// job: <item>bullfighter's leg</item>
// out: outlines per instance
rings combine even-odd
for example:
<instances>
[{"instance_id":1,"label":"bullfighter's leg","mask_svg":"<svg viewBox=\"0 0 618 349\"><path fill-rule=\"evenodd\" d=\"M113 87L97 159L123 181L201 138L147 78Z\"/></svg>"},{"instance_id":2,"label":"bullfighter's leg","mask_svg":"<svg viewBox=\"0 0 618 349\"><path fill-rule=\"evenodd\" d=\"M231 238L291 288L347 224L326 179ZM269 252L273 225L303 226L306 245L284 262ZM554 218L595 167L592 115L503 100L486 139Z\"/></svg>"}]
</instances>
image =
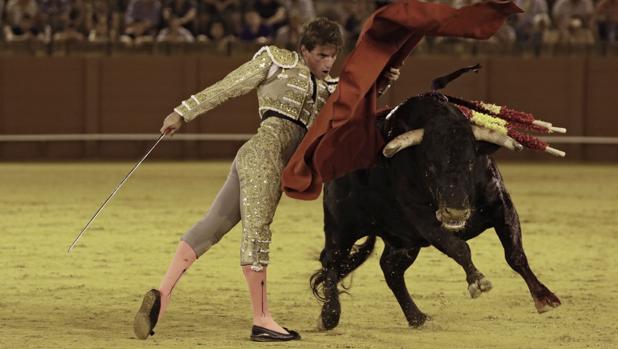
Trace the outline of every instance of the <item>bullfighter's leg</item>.
<instances>
[{"instance_id":1,"label":"bullfighter's leg","mask_svg":"<svg viewBox=\"0 0 618 349\"><path fill-rule=\"evenodd\" d=\"M290 142L287 137L292 135L283 130L278 133L276 128L271 126L270 121L261 125L257 135L242 146L239 150L237 158L237 168L240 184L240 210L243 232L240 251L240 262L249 291L253 314L253 325L280 333L289 334L286 330L276 322L270 312L267 291L267 274L269 262L269 253L272 234L270 227L282 193L280 187L280 174L291 151L286 151L282 145Z\"/></svg>"},{"instance_id":2,"label":"bullfighter's leg","mask_svg":"<svg viewBox=\"0 0 618 349\"><path fill-rule=\"evenodd\" d=\"M172 291L182 276L196 260L200 256L221 239L240 219L239 181L236 169L236 161L232 165L227 179L204 218L196 223L181 239L174 256L162 280L158 289L149 290L145 295L141 306L134 318L134 331L137 338L144 339L153 334L153 330L157 323L162 317L170 301Z\"/></svg>"},{"instance_id":3,"label":"bullfighter's leg","mask_svg":"<svg viewBox=\"0 0 618 349\"><path fill-rule=\"evenodd\" d=\"M380 264L387 284L395 296L401 307L408 322L411 327L418 327L425 323L427 319L427 315L421 312L412 299L407 289L404 278L405 271L410 267L417 257L421 248L405 249L395 249L390 244L386 244L380 260Z\"/></svg>"},{"instance_id":4,"label":"bullfighter's leg","mask_svg":"<svg viewBox=\"0 0 618 349\"><path fill-rule=\"evenodd\" d=\"M521 230L519 219L508 193L505 190L502 194L502 204L498 210L497 215L497 221L495 225L495 229L504 249L506 260L513 270L520 274L526 283L534 300L535 306L539 313L543 313L561 305L560 299L543 284L540 282L530 268L523 248Z\"/></svg>"}]
</instances>

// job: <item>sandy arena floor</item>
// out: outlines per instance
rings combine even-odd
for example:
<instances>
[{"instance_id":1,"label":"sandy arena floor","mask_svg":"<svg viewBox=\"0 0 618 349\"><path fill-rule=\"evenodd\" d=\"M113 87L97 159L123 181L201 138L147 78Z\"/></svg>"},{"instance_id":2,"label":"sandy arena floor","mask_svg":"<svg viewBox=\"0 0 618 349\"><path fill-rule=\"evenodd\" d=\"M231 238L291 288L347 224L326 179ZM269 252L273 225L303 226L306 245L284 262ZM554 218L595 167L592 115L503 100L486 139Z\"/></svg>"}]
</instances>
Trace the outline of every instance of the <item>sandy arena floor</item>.
<instances>
[{"instance_id":1,"label":"sandy arena floor","mask_svg":"<svg viewBox=\"0 0 618 349\"><path fill-rule=\"evenodd\" d=\"M351 296L342 296L342 318L339 327L326 333L315 330L319 307L308 286L309 275L319 267L317 259L322 246L322 201L304 202L283 198L273 226L269 291L272 311L281 323L302 333L303 341L283 344L255 344L248 340L251 321L246 288L238 264L240 231L238 227L199 261L180 282L166 317L158 326L156 335L144 342L134 338L131 323L145 291L158 285L175 249L179 236L204 213L226 176L229 163L145 163L101 215L71 255L66 254L67 247L106 196L130 169L132 163L78 164L0 164L0 263L3 291L0 297L0 348L262 348L266 346L284 348L618 348L618 166L504 164L501 168L522 220L525 247L531 266L541 280L561 298L563 305L554 311L538 315L523 280L506 265L501 245L492 229L470 242L476 266L492 281L495 289L475 300L468 297L463 272L456 263L432 248L424 249L406 277L411 292L420 308L433 317L422 329L409 329L395 299L384 282L378 263L379 244L370 260L353 275Z\"/></svg>"}]
</instances>

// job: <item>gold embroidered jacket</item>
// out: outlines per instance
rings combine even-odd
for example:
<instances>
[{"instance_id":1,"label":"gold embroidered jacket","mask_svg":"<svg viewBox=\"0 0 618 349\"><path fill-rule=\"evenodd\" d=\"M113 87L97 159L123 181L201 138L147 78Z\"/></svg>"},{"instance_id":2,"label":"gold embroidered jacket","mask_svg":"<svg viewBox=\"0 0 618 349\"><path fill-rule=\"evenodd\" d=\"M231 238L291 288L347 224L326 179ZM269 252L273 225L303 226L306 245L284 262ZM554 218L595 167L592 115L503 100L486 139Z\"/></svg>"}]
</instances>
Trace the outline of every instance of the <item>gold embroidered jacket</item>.
<instances>
[{"instance_id":1,"label":"gold embroidered jacket","mask_svg":"<svg viewBox=\"0 0 618 349\"><path fill-rule=\"evenodd\" d=\"M328 77L323 80L312 79L309 68L300 60L298 53L272 46L264 46L256 53L251 61L247 62L230 73L223 79L200 92L192 96L174 109L187 122L212 109L231 98L244 95L257 87L259 114L262 118L267 110L275 111L289 118L300 122L308 128L327 99L336 87L338 80Z\"/></svg>"}]
</instances>

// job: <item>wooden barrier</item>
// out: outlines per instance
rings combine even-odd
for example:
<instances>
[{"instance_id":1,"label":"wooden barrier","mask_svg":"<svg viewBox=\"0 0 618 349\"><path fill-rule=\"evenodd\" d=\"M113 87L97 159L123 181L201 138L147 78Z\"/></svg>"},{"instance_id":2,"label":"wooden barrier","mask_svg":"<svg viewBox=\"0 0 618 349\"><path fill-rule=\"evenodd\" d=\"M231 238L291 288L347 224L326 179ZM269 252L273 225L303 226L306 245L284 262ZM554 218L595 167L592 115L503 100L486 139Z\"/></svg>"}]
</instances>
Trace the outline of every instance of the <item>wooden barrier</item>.
<instances>
[{"instance_id":1,"label":"wooden barrier","mask_svg":"<svg viewBox=\"0 0 618 349\"><path fill-rule=\"evenodd\" d=\"M228 57L212 55L190 56L53 57L0 57L0 134L133 133L156 133L164 117L183 99L220 79L251 56L245 55ZM419 57L411 56L402 70L402 77L381 100L381 104L396 105L405 98L428 90L432 79L464 66L479 63L485 67L477 74L466 74L446 89L446 93L470 99L481 99L531 112L539 118L567 128L571 136L618 137L618 125L612 101L618 88L618 58L523 58L505 57L471 58ZM136 159L148 145L147 141L106 142L102 141L80 142L0 142L0 160L65 159ZM255 92L223 105L184 127L183 131L191 133L254 133L259 124ZM201 158L231 158L242 142L238 141L189 141L185 142L166 142L153 154L153 158L170 159ZM569 160L618 161L616 145L559 144L558 148L565 150ZM553 160L549 155L528 151L518 153L500 151L498 158L513 160Z\"/></svg>"}]
</instances>

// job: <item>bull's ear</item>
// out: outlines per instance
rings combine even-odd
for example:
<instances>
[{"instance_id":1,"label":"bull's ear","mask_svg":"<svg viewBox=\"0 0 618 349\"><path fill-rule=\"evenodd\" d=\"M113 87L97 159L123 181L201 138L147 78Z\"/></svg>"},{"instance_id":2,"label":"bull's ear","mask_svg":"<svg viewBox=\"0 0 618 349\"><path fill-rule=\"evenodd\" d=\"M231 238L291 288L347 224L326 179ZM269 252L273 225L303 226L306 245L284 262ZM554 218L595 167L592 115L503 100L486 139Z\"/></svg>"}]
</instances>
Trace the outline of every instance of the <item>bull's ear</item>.
<instances>
[{"instance_id":1,"label":"bull's ear","mask_svg":"<svg viewBox=\"0 0 618 349\"><path fill-rule=\"evenodd\" d=\"M482 155L490 155L497 151L497 150L501 148L500 146L490 142L481 141L477 141L476 144L476 150L477 154Z\"/></svg>"}]
</instances>

